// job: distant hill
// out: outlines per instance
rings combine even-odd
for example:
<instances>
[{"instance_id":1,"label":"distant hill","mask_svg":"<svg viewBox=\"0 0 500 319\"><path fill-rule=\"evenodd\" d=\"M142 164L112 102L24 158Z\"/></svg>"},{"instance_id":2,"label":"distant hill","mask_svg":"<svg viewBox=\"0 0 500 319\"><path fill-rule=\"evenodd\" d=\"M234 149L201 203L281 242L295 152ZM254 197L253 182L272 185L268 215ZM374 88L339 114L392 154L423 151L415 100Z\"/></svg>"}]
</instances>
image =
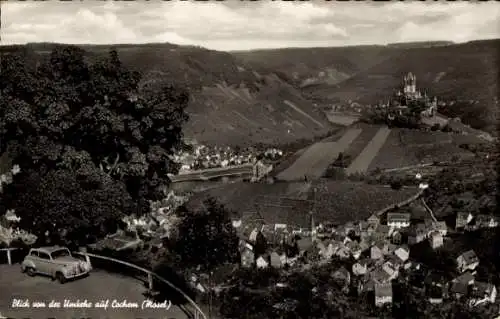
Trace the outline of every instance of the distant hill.
<instances>
[{"instance_id":1,"label":"distant hill","mask_svg":"<svg viewBox=\"0 0 500 319\"><path fill-rule=\"evenodd\" d=\"M461 105L443 111L445 115L461 117L464 122L471 120L471 126L494 131L496 127L498 107L498 72L500 39L475 41L459 44L443 42L396 43L385 46L372 46L262 50L239 52L232 52L235 56L256 68L273 69L285 79L297 87L310 99L325 105L355 101L365 104L374 104L390 95L402 85L402 77L410 71L417 75L417 86L426 90L432 96L436 95L440 100L453 101Z\"/></svg>"},{"instance_id":2,"label":"distant hill","mask_svg":"<svg viewBox=\"0 0 500 319\"><path fill-rule=\"evenodd\" d=\"M304 87L322 83L334 85L347 79L357 73L381 62L385 60L393 50L389 49L384 46L375 46L363 46L324 48L293 48L245 51L237 51L231 52L234 56L258 69L273 70L283 78L297 86Z\"/></svg>"},{"instance_id":3,"label":"distant hill","mask_svg":"<svg viewBox=\"0 0 500 319\"><path fill-rule=\"evenodd\" d=\"M387 44L387 47L398 48L426 48L443 46L452 45L455 43L451 41L420 41L418 42L409 42L393 43Z\"/></svg>"},{"instance_id":4,"label":"distant hill","mask_svg":"<svg viewBox=\"0 0 500 319\"><path fill-rule=\"evenodd\" d=\"M165 43L166 44L122 45L81 45L88 53L90 58L105 54L112 48L116 48L122 61L131 68L141 72L145 82L162 83L173 83L187 87L191 95L191 101L187 109L190 119L184 129L185 136L203 143L245 146L258 143L273 144L281 144L294 142L300 139L310 139L320 135L324 135L332 129L324 114L314 109L310 101L304 99L301 92L271 72L258 72L250 66L236 60L231 54L192 46L181 46ZM56 44L49 43L35 43L24 46L1 46L0 51L7 52L22 49L28 54L33 54L32 59L49 54Z\"/></svg>"},{"instance_id":5,"label":"distant hill","mask_svg":"<svg viewBox=\"0 0 500 319\"><path fill-rule=\"evenodd\" d=\"M312 88L311 92L318 94L327 89L329 97L342 101L350 99L365 103L374 103L378 99L386 98L402 85L402 76L411 70L417 77L417 87L427 90L428 94L435 95L447 100L468 100L493 101L497 95L498 67L499 50L500 40L427 48L403 49L396 50L397 54L391 54L389 58L358 73L334 87L320 87Z\"/></svg>"}]
</instances>

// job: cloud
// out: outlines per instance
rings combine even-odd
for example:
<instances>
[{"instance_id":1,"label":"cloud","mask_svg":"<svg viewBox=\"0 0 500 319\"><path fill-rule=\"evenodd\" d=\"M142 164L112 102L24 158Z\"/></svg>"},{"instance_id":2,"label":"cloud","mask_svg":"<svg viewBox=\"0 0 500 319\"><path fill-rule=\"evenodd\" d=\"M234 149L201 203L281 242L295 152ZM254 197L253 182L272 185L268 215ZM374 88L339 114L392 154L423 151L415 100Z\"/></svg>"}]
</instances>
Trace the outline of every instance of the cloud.
<instances>
[{"instance_id":1,"label":"cloud","mask_svg":"<svg viewBox=\"0 0 500 319\"><path fill-rule=\"evenodd\" d=\"M180 44L201 45L211 49L226 50L278 47L336 46L362 44L382 44L401 41L434 40L468 41L473 39L499 37L500 7L493 3L425 3L421 2L361 3L349 3L316 1L302 2L262 1L256 2L236 1L214 2L170 1L128 2L102 1L58 2L51 1L37 2L9 2L2 2L2 27L0 32L2 44L36 42L93 43L97 44L120 43L170 42Z\"/></svg>"},{"instance_id":2,"label":"cloud","mask_svg":"<svg viewBox=\"0 0 500 319\"><path fill-rule=\"evenodd\" d=\"M493 36L499 37L500 10L498 6L484 5L480 3L473 4L473 6L462 3L452 6L446 3L442 3L438 6L430 8L421 8L397 30L397 36L400 41L444 40L449 40L457 42L464 42L472 39L485 38L489 38ZM488 30L489 35L485 34L484 30Z\"/></svg>"}]
</instances>

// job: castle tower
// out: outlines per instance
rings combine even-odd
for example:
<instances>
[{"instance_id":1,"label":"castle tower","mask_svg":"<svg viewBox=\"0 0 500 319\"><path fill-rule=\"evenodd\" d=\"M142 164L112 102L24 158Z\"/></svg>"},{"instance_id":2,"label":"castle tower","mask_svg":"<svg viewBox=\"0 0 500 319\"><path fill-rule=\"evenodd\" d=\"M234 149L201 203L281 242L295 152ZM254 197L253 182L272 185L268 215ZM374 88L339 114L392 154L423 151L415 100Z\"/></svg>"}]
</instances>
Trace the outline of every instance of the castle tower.
<instances>
[{"instance_id":1,"label":"castle tower","mask_svg":"<svg viewBox=\"0 0 500 319\"><path fill-rule=\"evenodd\" d=\"M409 80L407 75L405 75L403 79L404 83L403 90L403 92L405 95L409 93L410 88L409 87Z\"/></svg>"},{"instance_id":2,"label":"castle tower","mask_svg":"<svg viewBox=\"0 0 500 319\"><path fill-rule=\"evenodd\" d=\"M411 93L415 94L416 92L416 76L414 75L410 72L411 77L412 75L411 86Z\"/></svg>"},{"instance_id":3,"label":"castle tower","mask_svg":"<svg viewBox=\"0 0 500 319\"><path fill-rule=\"evenodd\" d=\"M404 77L404 93L410 95L414 95L417 93L416 90L416 76L410 72L405 76Z\"/></svg>"}]
</instances>

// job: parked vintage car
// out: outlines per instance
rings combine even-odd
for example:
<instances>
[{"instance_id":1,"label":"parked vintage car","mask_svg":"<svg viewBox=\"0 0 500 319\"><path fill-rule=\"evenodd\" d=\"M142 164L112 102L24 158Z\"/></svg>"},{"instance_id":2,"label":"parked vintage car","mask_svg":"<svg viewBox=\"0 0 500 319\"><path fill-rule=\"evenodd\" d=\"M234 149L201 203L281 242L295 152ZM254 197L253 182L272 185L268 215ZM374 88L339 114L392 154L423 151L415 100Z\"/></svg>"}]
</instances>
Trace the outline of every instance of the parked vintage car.
<instances>
[{"instance_id":1,"label":"parked vintage car","mask_svg":"<svg viewBox=\"0 0 500 319\"><path fill-rule=\"evenodd\" d=\"M66 282L69 279L80 277L88 275L91 269L91 265L88 263L72 256L68 248L57 246L53 246L51 247L43 247L30 249L29 253L22 262L21 267L22 271L27 273L30 276L34 276L37 274L41 274L49 276L54 280L58 280L62 284Z\"/></svg>"}]
</instances>

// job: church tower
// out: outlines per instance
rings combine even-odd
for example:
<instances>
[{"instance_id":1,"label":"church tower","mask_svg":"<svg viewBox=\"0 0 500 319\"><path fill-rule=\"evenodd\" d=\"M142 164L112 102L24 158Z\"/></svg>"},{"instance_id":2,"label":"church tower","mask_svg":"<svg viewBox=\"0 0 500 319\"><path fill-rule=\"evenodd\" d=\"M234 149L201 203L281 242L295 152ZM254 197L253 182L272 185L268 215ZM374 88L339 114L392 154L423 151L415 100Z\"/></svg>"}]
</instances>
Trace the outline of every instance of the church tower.
<instances>
[{"instance_id":1,"label":"church tower","mask_svg":"<svg viewBox=\"0 0 500 319\"><path fill-rule=\"evenodd\" d=\"M308 213L310 214L310 218L311 236L313 241L315 241L317 237L316 231L316 227L314 217L314 210L312 210Z\"/></svg>"}]
</instances>

